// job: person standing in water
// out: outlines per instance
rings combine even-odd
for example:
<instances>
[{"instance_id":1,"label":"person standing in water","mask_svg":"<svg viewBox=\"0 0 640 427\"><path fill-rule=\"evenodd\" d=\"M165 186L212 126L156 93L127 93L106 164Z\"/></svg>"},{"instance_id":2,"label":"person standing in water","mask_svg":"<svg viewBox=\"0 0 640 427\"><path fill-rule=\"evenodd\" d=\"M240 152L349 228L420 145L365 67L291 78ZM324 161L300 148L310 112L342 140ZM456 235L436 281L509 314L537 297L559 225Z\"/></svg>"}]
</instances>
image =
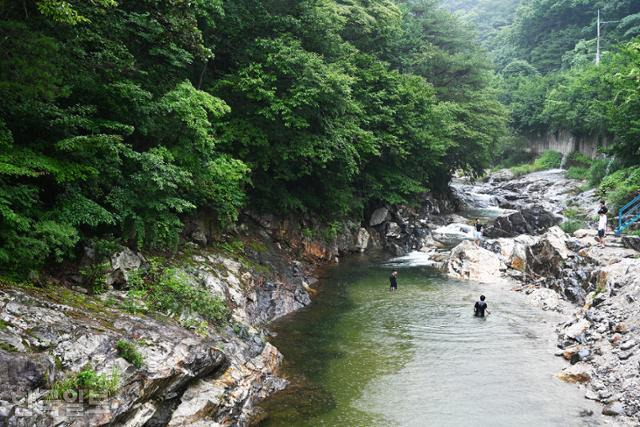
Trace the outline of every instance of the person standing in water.
<instances>
[{"instance_id":1,"label":"person standing in water","mask_svg":"<svg viewBox=\"0 0 640 427\"><path fill-rule=\"evenodd\" d=\"M474 226L475 226L474 237L476 241L476 244L479 244L479 242L482 238L483 223L482 225L477 217Z\"/></svg>"},{"instance_id":2,"label":"person standing in water","mask_svg":"<svg viewBox=\"0 0 640 427\"><path fill-rule=\"evenodd\" d=\"M398 273L397 271L393 271L390 276L389 278L390 282L390 291L392 291L392 292L397 290L397 279Z\"/></svg>"},{"instance_id":3,"label":"person standing in water","mask_svg":"<svg viewBox=\"0 0 640 427\"><path fill-rule=\"evenodd\" d=\"M480 297L480 301L476 301L474 308L474 316L479 317L485 317L485 312L490 315L490 313L487 308L487 304L485 301L485 297L486 296L482 295Z\"/></svg>"},{"instance_id":4,"label":"person standing in water","mask_svg":"<svg viewBox=\"0 0 640 427\"><path fill-rule=\"evenodd\" d=\"M605 238L607 226L607 217L608 209L605 204L605 200L600 200L600 207L598 211L599 218L598 227L598 243L601 248L605 247Z\"/></svg>"}]
</instances>

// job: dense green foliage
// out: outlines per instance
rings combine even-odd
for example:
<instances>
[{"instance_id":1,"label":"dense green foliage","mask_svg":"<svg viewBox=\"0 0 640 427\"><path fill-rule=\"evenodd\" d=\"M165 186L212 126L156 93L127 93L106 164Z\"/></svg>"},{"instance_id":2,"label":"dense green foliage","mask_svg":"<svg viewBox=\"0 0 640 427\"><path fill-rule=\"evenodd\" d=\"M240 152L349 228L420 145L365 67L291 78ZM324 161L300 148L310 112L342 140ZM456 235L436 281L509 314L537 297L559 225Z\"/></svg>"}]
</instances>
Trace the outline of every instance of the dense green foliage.
<instances>
[{"instance_id":1,"label":"dense green foliage","mask_svg":"<svg viewBox=\"0 0 640 427\"><path fill-rule=\"evenodd\" d=\"M505 132L505 111L499 102L493 71L485 55L474 46L470 29L432 0L381 0L342 2L331 0L201 0L188 2L164 0L95 1L27 0L3 3L0 24L3 52L0 62L0 250L0 270L23 272L72 257L87 242L121 241L132 247L166 250L177 246L185 217L199 209L214 213L221 227L233 223L244 207L275 212L309 212L329 218L360 214L379 203L410 202L417 192L444 189L454 169L479 172L489 163L495 145Z\"/></svg>"},{"instance_id":2,"label":"dense green foliage","mask_svg":"<svg viewBox=\"0 0 640 427\"><path fill-rule=\"evenodd\" d=\"M600 194L612 202L615 207L620 208L629 202L635 197L640 195L640 167L632 167L619 170L604 178L599 188Z\"/></svg>"}]
</instances>

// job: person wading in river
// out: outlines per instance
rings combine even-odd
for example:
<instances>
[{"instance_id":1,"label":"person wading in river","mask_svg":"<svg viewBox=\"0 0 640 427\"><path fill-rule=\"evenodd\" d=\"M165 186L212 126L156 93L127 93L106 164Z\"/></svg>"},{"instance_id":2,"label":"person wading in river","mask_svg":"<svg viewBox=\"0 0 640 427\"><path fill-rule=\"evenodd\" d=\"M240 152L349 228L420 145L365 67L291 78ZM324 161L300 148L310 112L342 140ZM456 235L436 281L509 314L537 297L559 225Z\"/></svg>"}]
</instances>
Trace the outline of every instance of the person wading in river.
<instances>
[{"instance_id":1,"label":"person wading in river","mask_svg":"<svg viewBox=\"0 0 640 427\"><path fill-rule=\"evenodd\" d=\"M390 282L390 291L392 291L392 292L397 290L397 279L398 273L397 271L393 271L390 276L389 278Z\"/></svg>"},{"instance_id":2,"label":"person wading in river","mask_svg":"<svg viewBox=\"0 0 640 427\"><path fill-rule=\"evenodd\" d=\"M485 317L485 313L490 314L489 310L487 308L487 304L485 301L485 297L486 296L482 295L480 297L480 301L476 301L474 308L474 316L479 317Z\"/></svg>"},{"instance_id":3,"label":"person wading in river","mask_svg":"<svg viewBox=\"0 0 640 427\"><path fill-rule=\"evenodd\" d=\"M598 227L598 236L597 240L601 248L605 247L605 238L607 226L607 217L608 209L605 204L604 199L600 203L600 207L598 211L599 218Z\"/></svg>"}]
</instances>

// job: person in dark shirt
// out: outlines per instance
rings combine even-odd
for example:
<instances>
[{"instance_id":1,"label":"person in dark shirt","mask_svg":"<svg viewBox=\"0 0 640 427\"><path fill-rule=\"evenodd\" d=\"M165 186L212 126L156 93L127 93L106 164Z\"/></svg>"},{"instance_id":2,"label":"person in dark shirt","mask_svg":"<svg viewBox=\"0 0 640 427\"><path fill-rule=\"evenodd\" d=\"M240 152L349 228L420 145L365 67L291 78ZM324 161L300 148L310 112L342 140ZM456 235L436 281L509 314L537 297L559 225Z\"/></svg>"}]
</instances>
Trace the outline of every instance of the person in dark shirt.
<instances>
[{"instance_id":1,"label":"person in dark shirt","mask_svg":"<svg viewBox=\"0 0 640 427\"><path fill-rule=\"evenodd\" d=\"M479 218L476 218L474 226L475 226L474 237L477 245L478 244L479 246L479 242L482 238L482 233L484 226L480 223Z\"/></svg>"},{"instance_id":2,"label":"person in dark shirt","mask_svg":"<svg viewBox=\"0 0 640 427\"><path fill-rule=\"evenodd\" d=\"M474 308L474 315L477 317L485 317L485 312L490 315L490 313L487 308L487 304L485 301L485 297L486 296L482 295L480 297L480 301L476 301Z\"/></svg>"},{"instance_id":3,"label":"person in dark shirt","mask_svg":"<svg viewBox=\"0 0 640 427\"><path fill-rule=\"evenodd\" d=\"M397 280L398 272L394 270L389 278L390 282L390 290L392 291L396 291L397 289Z\"/></svg>"}]
</instances>

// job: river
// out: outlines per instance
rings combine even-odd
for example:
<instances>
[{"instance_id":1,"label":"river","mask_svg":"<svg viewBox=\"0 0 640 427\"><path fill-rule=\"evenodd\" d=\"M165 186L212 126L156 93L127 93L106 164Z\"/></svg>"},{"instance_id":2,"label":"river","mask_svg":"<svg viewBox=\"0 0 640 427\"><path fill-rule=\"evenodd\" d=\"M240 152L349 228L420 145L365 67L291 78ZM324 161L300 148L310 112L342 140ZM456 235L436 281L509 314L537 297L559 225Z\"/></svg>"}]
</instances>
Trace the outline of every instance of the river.
<instances>
[{"instance_id":1,"label":"river","mask_svg":"<svg viewBox=\"0 0 640 427\"><path fill-rule=\"evenodd\" d=\"M264 417L257 425L264 426L593 426L604 424L599 415L598 406L583 398L584 390L553 377L567 363L554 356L555 347L553 330L561 317L528 305L524 296L501 285L488 285L450 280L421 265L419 253L396 260L388 261L381 256L354 256L327 270L318 287L319 292L311 305L276 322L272 341L284 355L283 375L291 381L291 385L262 404ZM472 305L481 293L485 293L491 314L483 320L472 316ZM394 293L389 292L387 276L395 268L399 269L399 290Z\"/></svg>"}]
</instances>

